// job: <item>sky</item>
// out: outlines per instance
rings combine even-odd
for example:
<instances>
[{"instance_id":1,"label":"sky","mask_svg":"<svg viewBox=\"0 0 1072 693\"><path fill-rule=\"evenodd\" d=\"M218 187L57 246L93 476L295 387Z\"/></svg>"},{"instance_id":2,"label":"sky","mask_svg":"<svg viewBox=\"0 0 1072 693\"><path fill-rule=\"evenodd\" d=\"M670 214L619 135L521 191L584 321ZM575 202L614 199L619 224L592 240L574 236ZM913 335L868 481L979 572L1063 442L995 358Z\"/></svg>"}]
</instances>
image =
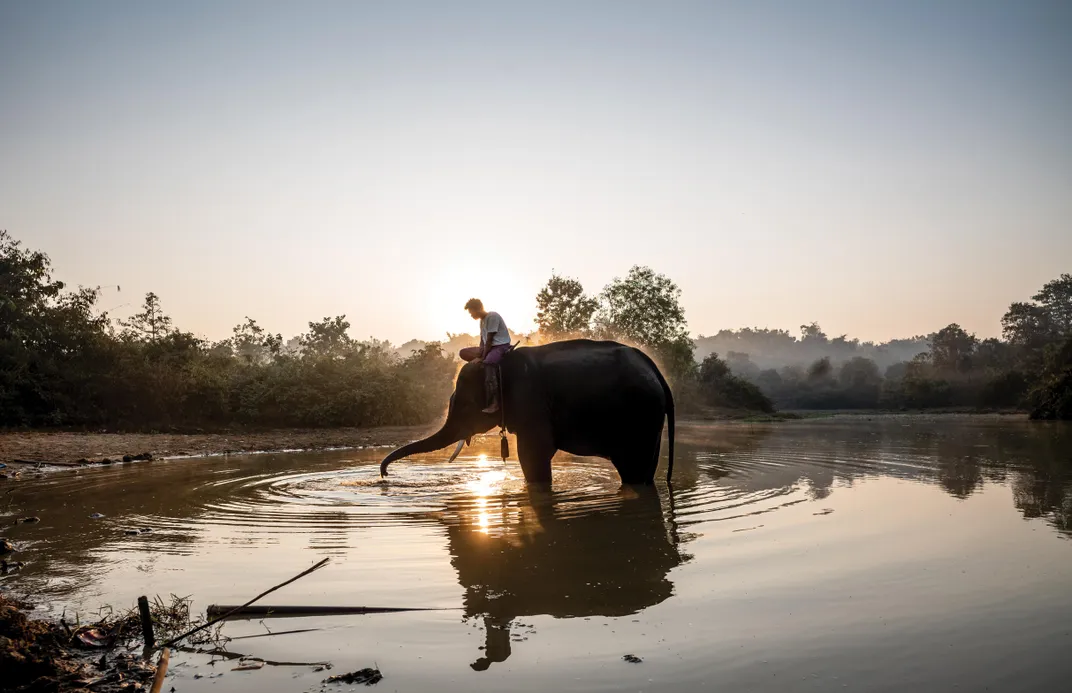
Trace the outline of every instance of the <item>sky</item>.
<instances>
[{"instance_id":1,"label":"sky","mask_svg":"<svg viewBox=\"0 0 1072 693\"><path fill-rule=\"evenodd\" d=\"M533 329L536 292L554 272L579 279L591 294L640 263L676 281L693 335L747 326L791 329L817 320L827 333L879 341L935 331L954 321L983 337L998 335L1002 312L1072 266L1072 2L803 2L448 2L0 2L0 229L51 256L58 279L102 289L101 306L119 318L133 313L146 291L155 291L178 326L210 339L223 338L247 316L288 338L322 317L346 314L356 338L443 339L447 332L476 331L462 305L477 295L516 331Z\"/></svg>"}]
</instances>

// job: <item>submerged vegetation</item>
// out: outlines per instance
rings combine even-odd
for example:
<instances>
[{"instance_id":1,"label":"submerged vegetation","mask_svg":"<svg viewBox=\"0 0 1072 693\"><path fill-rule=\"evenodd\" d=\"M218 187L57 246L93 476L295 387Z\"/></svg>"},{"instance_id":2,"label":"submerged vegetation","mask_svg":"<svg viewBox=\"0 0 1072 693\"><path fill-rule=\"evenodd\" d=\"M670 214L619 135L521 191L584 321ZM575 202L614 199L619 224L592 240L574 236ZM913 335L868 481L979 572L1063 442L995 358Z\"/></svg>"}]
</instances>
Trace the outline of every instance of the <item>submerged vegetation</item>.
<instances>
[{"instance_id":1,"label":"submerged vegetation","mask_svg":"<svg viewBox=\"0 0 1072 693\"><path fill-rule=\"evenodd\" d=\"M225 340L211 342L175 326L156 294L148 293L140 311L126 320L114 320L98 309L99 289L71 289L53 278L49 258L0 231L0 427L84 427L135 430L193 430L241 427L320 427L425 424L443 412L457 367L454 352L474 338L451 334L446 345L413 341L396 349L385 342L352 340L345 315L309 323L308 331L287 341L248 318ZM590 297L577 280L554 275L536 296L538 332L524 339L529 344L575 337L613 339L641 347L659 363L673 387L681 414L701 415L729 410L769 413L776 409L1028 408L1036 418L1070 418L1072 409L1072 274L1048 282L1030 302L1014 303L1002 319L1003 339L979 339L954 323L930 335L876 344L826 335L816 323L802 326L799 339L782 330L744 328L691 338L676 283L649 268L637 266Z\"/></svg>"}]
</instances>

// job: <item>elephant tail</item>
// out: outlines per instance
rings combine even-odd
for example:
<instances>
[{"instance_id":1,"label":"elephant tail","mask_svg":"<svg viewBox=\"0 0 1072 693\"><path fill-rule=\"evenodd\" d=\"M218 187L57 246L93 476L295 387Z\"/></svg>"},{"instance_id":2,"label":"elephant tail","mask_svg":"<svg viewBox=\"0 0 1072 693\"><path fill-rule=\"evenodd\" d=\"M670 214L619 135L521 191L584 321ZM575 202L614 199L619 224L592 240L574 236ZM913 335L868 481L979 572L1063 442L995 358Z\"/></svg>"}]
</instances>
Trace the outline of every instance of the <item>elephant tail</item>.
<instances>
[{"instance_id":1,"label":"elephant tail","mask_svg":"<svg viewBox=\"0 0 1072 693\"><path fill-rule=\"evenodd\" d=\"M668 452L667 483L671 481L674 459L675 417L675 407L673 394L669 385L659 368L652 358L640 350L634 348L635 352L650 365L663 390L665 401L665 414L668 424Z\"/></svg>"},{"instance_id":2,"label":"elephant tail","mask_svg":"<svg viewBox=\"0 0 1072 693\"><path fill-rule=\"evenodd\" d=\"M674 459L675 417L675 406L672 392L667 382L660 373L659 375L666 400L666 414L668 426L668 452L667 483L670 484L673 469Z\"/></svg>"}]
</instances>

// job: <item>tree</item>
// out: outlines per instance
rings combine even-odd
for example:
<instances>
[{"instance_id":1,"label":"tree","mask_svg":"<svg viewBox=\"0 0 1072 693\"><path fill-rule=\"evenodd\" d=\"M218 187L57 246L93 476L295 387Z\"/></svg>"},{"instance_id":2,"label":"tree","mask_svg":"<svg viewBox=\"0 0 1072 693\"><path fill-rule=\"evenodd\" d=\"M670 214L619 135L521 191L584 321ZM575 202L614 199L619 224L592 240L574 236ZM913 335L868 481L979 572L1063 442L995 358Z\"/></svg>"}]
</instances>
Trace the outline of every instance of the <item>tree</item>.
<instances>
[{"instance_id":1,"label":"tree","mask_svg":"<svg viewBox=\"0 0 1072 693\"><path fill-rule=\"evenodd\" d=\"M840 406L863 407L874 407L878 405L882 388L882 379L877 365L873 360L857 356L844 363L841 367L838 377L842 391L839 397Z\"/></svg>"},{"instance_id":2,"label":"tree","mask_svg":"<svg viewBox=\"0 0 1072 693\"><path fill-rule=\"evenodd\" d=\"M754 381L761 371L758 366L752 362L748 353L733 351L727 351L725 361L733 373L750 381Z\"/></svg>"},{"instance_id":3,"label":"tree","mask_svg":"<svg viewBox=\"0 0 1072 693\"><path fill-rule=\"evenodd\" d=\"M1014 349L1007 343L994 338L988 338L981 341L976 347L972 360L974 368L987 371L1006 371L1015 368Z\"/></svg>"},{"instance_id":4,"label":"tree","mask_svg":"<svg viewBox=\"0 0 1072 693\"><path fill-rule=\"evenodd\" d=\"M843 388L860 390L870 388L877 388L881 385L882 379L875 361L862 357L854 357L842 365L839 374L839 381Z\"/></svg>"},{"instance_id":5,"label":"tree","mask_svg":"<svg viewBox=\"0 0 1072 693\"><path fill-rule=\"evenodd\" d=\"M816 321L809 324L800 326L801 334L801 341L813 341L823 343L828 341L827 336Z\"/></svg>"},{"instance_id":6,"label":"tree","mask_svg":"<svg viewBox=\"0 0 1072 693\"><path fill-rule=\"evenodd\" d=\"M1049 345L1046 350L1045 361L1045 371L1041 382L1030 392L1031 410L1030 416L1034 419L1072 420L1072 335L1062 342Z\"/></svg>"},{"instance_id":7,"label":"tree","mask_svg":"<svg viewBox=\"0 0 1072 693\"><path fill-rule=\"evenodd\" d=\"M808 368L807 373L807 377L809 381L822 381L830 378L833 370L829 357L822 357L811 364Z\"/></svg>"},{"instance_id":8,"label":"tree","mask_svg":"<svg viewBox=\"0 0 1072 693\"><path fill-rule=\"evenodd\" d=\"M266 333L253 319L247 316L245 322L235 326L232 331L234 335L230 341L235 355L244 360L246 364L262 363L279 355L282 345L282 339L281 334Z\"/></svg>"},{"instance_id":9,"label":"tree","mask_svg":"<svg viewBox=\"0 0 1072 693\"><path fill-rule=\"evenodd\" d=\"M26 250L5 231L0 231L0 339L12 339L28 346L35 344L45 337L47 317L49 312L62 295L65 283L52 280L50 259L43 252Z\"/></svg>"},{"instance_id":10,"label":"tree","mask_svg":"<svg viewBox=\"0 0 1072 693\"><path fill-rule=\"evenodd\" d=\"M773 403L757 386L733 374L728 365L715 354L709 354L700 365L697 376L701 393L706 404L710 406L743 409L770 413L774 411Z\"/></svg>"},{"instance_id":11,"label":"tree","mask_svg":"<svg viewBox=\"0 0 1072 693\"><path fill-rule=\"evenodd\" d=\"M940 371L963 373L970 371L971 367L971 359L978 341L974 335L968 333L957 324L953 323L937 332L932 339L931 348L931 363Z\"/></svg>"},{"instance_id":12,"label":"tree","mask_svg":"<svg viewBox=\"0 0 1072 693\"><path fill-rule=\"evenodd\" d=\"M127 320L119 322L125 328L122 336L131 341L157 342L173 331L172 319L163 313L158 295L150 291L146 295L142 311L132 316Z\"/></svg>"},{"instance_id":13,"label":"tree","mask_svg":"<svg viewBox=\"0 0 1072 693\"><path fill-rule=\"evenodd\" d=\"M1067 335L1072 332L1072 274L1064 273L1059 278L1046 283L1038 293L1033 296L1033 300L1039 303L1047 315L1050 323L1059 335Z\"/></svg>"},{"instance_id":14,"label":"tree","mask_svg":"<svg viewBox=\"0 0 1072 693\"><path fill-rule=\"evenodd\" d=\"M342 358L354 345L354 341L347 333L351 324L345 320L345 314L334 318L325 317L319 322L309 322L309 332L299 336L303 354L314 357Z\"/></svg>"},{"instance_id":15,"label":"tree","mask_svg":"<svg viewBox=\"0 0 1072 693\"><path fill-rule=\"evenodd\" d=\"M1048 312L1042 307L1031 303L1015 302L1010 307L1001 320L1004 338L1010 343L1018 347L1031 350L1040 348L1051 339L1054 332L1054 328Z\"/></svg>"},{"instance_id":16,"label":"tree","mask_svg":"<svg viewBox=\"0 0 1072 693\"><path fill-rule=\"evenodd\" d=\"M537 317L537 324L540 333L551 339L559 339L564 337L584 334L589 330L592 318L598 306L598 300L585 295L581 283L575 279L563 277L554 273L547 283L539 292L536 298L538 310Z\"/></svg>"},{"instance_id":17,"label":"tree","mask_svg":"<svg viewBox=\"0 0 1072 693\"><path fill-rule=\"evenodd\" d=\"M680 304L680 290L674 282L664 275L656 273L648 267L633 266L624 280L616 278L601 292L602 304L596 316L597 330L600 334L609 338L628 340L640 346L657 349L689 336L683 308Z\"/></svg>"}]
</instances>

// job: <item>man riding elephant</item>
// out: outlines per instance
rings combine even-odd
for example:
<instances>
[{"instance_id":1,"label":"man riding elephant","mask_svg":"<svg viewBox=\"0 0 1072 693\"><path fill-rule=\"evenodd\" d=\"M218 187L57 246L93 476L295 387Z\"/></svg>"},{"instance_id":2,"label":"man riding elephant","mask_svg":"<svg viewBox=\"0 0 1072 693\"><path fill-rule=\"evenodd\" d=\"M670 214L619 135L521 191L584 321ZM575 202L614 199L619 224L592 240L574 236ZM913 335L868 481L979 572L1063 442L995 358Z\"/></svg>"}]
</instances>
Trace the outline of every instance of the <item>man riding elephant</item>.
<instances>
[{"instance_id":1,"label":"man riding elephant","mask_svg":"<svg viewBox=\"0 0 1072 693\"><path fill-rule=\"evenodd\" d=\"M510 350L511 336L505 323L499 313L486 311L480 299L471 298L464 306L473 319L479 320L481 341L479 347L469 347L461 349L459 356L464 362L482 361L484 365L486 399L487 407L483 409L483 413L496 413L499 409L499 364L503 355Z\"/></svg>"}]
</instances>

